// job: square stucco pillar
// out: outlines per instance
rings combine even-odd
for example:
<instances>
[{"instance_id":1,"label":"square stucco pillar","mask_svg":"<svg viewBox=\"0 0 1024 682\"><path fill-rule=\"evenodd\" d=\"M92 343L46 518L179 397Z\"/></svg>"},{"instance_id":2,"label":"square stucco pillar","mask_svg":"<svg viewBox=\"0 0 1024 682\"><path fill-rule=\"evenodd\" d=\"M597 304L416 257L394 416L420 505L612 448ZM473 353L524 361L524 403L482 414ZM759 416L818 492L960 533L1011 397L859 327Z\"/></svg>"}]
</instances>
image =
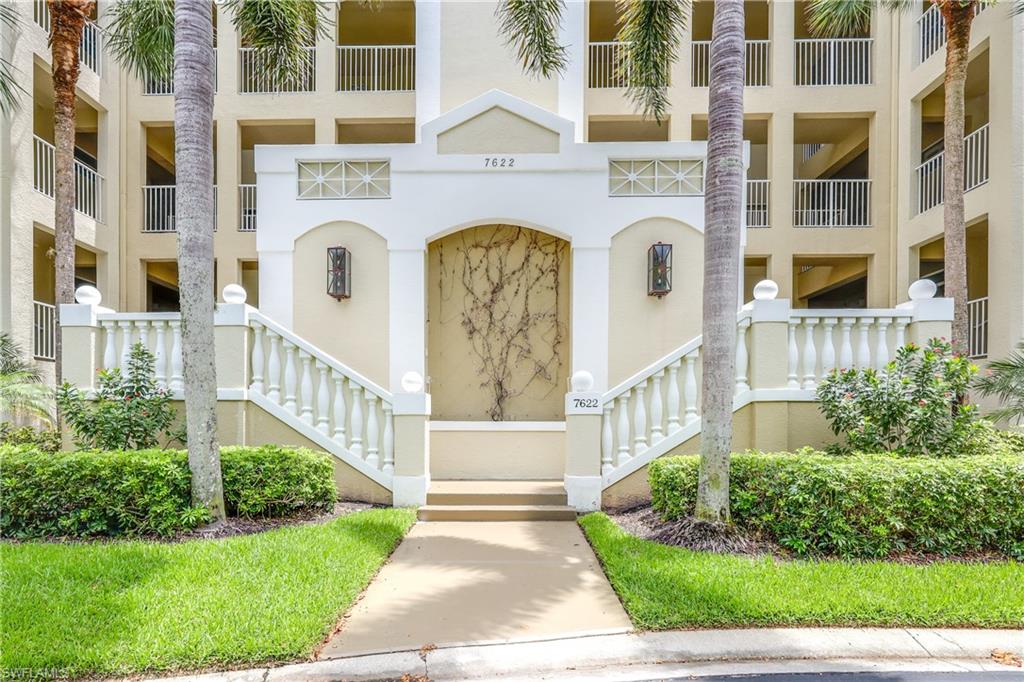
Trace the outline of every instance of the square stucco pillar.
<instances>
[{"instance_id":1,"label":"square stucco pillar","mask_svg":"<svg viewBox=\"0 0 1024 682\"><path fill-rule=\"evenodd\" d=\"M608 363L610 262L610 248L606 246L596 247L584 247L572 246L572 294L571 365L573 371L584 370L593 376L593 390L600 392L608 389Z\"/></svg>"},{"instance_id":2,"label":"square stucco pillar","mask_svg":"<svg viewBox=\"0 0 1024 682\"><path fill-rule=\"evenodd\" d=\"M565 7L559 29L560 44L566 47L569 58L564 72L560 73L558 84L558 114L575 123L574 137L576 142L584 142L586 126L585 115L585 79L587 40L586 35L586 24L587 4L582 0L570 0Z\"/></svg>"},{"instance_id":3,"label":"square stucco pillar","mask_svg":"<svg viewBox=\"0 0 1024 682\"><path fill-rule=\"evenodd\" d=\"M215 328L215 357L218 393L218 398L222 400L243 400L249 384L249 366L250 350L249 327L249 314L257 311L244 303L244 297L242 302L229 302L219 303L216 307L214 318ZM226 290L225 297L230 296Z\"/></svg>"},{"instance_id":4,"label":"square stucco pillar","mask_svg":"<svg viewBox=\"0 0 1024 682\"><path fill-rule=\"evenodd\" d=\"M97 320L98 313L110 313L114 311L91 304L61 304L59 314L62 337L62 357L63 379L84 391L94 388L97 371L102 368L99 356L98 337L101 333Z\"/></svg>"},{"instance_id":5,"label":"square stucco pillar","mask_svg":"<svg viewBox=\"0 0 1024 682\"><path fill-rule=\"evenodd\" d=\"M897 305L897 310L908 312L912 318L907 331L907 341L921 345L933 338L951 338L954 304L952 298L933 298L937 287L929 280L918 280L909 287L910 301Z\"/></svg>"},{"instance_id":6,"label":"square stucco pillar","mask_svg":"<svg viewBox=\"0 0 1024 682\"><path fill-rule=\"evenodd\" d=\"M425 359L426 351L426 251L422 248L410 249L389 249L389 324L388 328L389 346L389 373L390 391L395 392L401 390L403 376L407 373L414 372L422 377L426 375Z\"/></svg>"},{"instance_id":7,"label":"square stucco pillar","mask_svg":"<svg viewBox=\"0 0 1024 682\"><path fill-rule=\"evenodd\" d=\"M420 506L426 504L426 497L430 484L429 418L430 410L430 395L422 392L415 393L397 393L394 397L394 407L395 467L392 482L393 507Z\"/></svg>"},{"instance_id":8,"label":"square stucco pillar","mask_svg":"<svg viewBox=\"0 0 1024 682\"><path fill-rule=\"evenodd\" d=\"M580 512L595 511L601 507L602 478L601 462L602 450L602 395L593 390L593 378L588 371L576 371L572 378L572 390L565 398L566 432L566 447L564 485L567 493L568 504Z\"/></svg>"}]
</instances>

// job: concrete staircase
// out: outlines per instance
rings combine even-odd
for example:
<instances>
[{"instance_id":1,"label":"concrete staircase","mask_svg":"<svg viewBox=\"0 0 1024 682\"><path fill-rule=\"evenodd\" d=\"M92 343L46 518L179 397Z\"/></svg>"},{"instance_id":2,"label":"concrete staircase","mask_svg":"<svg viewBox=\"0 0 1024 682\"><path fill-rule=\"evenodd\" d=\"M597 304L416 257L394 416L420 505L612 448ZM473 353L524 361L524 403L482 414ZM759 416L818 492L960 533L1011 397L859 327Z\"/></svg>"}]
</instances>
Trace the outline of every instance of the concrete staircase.
<instances>
[{"instance_id":1,"label":"concrete staircase","mask_svg":"<svg viewBox=\"0 0 1024 682\"><path fill-rule=\"evenodd\" d=\"M566 493L561 481L440 480L433 481L427 495L427 504L419 508L418 517L419 521L573 521L576 517L575 509L567 505Z\"/></svg>"}]
</instances>

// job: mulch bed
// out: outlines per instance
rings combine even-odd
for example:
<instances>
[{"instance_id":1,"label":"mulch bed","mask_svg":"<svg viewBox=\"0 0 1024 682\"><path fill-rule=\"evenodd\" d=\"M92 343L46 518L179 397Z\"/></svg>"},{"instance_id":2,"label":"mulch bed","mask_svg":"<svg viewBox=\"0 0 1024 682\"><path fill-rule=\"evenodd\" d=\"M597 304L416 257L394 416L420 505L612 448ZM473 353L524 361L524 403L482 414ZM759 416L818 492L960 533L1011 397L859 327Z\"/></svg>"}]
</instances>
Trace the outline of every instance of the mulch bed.
<instances>
[{"instance_id":1,"label":"mulch bed","mask_svg":"<svg viewBox=\"0 0 1024 682\"><path fill-rule=\"evenodd\" d=\"M354 512L370 509L378 505L356 502L336 502L332 509L324 511L302 512L285 517L275 518L255 518L229 517L222 523L194 529L166 539L173 542L201 539L215 539L259 533L283 527L326 523Z\"/></svg>"}]
</instances>

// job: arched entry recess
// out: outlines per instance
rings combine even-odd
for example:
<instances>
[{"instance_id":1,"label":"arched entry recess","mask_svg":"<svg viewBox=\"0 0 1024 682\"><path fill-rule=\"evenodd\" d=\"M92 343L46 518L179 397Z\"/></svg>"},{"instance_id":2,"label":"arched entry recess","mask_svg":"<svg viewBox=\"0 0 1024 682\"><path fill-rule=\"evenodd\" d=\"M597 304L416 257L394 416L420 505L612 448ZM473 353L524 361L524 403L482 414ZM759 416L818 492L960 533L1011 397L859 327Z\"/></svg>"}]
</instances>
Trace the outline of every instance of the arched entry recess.
<instances>
[{"instance_id":1,"label":"arched entry recess","mask_svg":"<svg viewBox=\"0 0 1024 682\"><path fill-rule=\"evenodd\" d=\"M570 369L570 242L536 229L511 224L490 224L468 227L433 240L428 246L427 301L427 372L430 382L432 419L442 421L559 421L564 419L564 396Z\"/></svg>"}]
</instances>

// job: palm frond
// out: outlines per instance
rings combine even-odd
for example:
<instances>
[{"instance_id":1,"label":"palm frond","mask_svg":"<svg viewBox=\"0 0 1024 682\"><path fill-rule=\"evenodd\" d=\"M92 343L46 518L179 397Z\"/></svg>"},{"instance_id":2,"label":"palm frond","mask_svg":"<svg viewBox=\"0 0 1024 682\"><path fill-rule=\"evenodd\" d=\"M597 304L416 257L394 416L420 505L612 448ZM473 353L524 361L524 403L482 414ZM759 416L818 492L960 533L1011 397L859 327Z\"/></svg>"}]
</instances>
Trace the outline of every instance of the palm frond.
<instances>
[{"instance_id":1,"label":"palm frond","mask_svg":"<svg viewBox=\"0 0 1024 682\"><path fill-rule=\"evenodd\" d=\"M618 68L623 81L627 83L627 96L643 114L655 118L659 123L665 116L669 106L668 87L672 65L676 61L690 6L689 0L618 0L620 28L616 39L622 43L622 55Z\"/></svg>"},{"instance_id":2,"label":"palm frond","mask_svg":"<svg viewBox=\"0 0 1024 682\"><path fill-rule=\"evenodd\" d=\"M975 382L975 387L982 396L995 398L1003 405L989 415L995 419L1015 420L1019 423L1024 421L1024 342L1005 358L990 362L985 370Z\"/></svg>"},{"instance_id":3,"label":"palm frond","mask_svg":"<svg viewBox=\"0 0 1024 682\"><path fill-rule=\"evenodd\" d=\"M517 58L527 73L546 78L564 71L568 62L567 49L558 41L560 24L565 5L564 0L505 0L498 5L496 12L500 22L500 31L507 45L515 50Z\"/></svg>"},{"instance_id":4,"label":"palm frond","mask_svg":"<svg viewBox=\"0 0 1024 682\"><path fill-rule=\"evenodd\" d=\"M10 374L25 373L30 375L30 381L37 382L41 381L41 375L37 366L26 358L19 345L8 333L0 333L0 377Z\"/></svg>"},{"instance_id":5,"label":"palm frond","mask_svg":"<svg viewBox=\"0 0 1024 682\"><path fill-rule=\"evenodd\" d=\"M326 6L314 0L228 0L223 4L233 15L233 22L238 31L242 45L254 49L256 63L266 66L270 78L285 88L301 83L308 68L308 53L305 48L313 46L318 37L326 36L331 22Z\"/></svg>"},{"instance_id":6,"label":"palm frond","mask_svg":"<svg viewBox=\"0 0 1024 682\"><path fill-rule=\"evenodd\" d=\"M1016 0L1010 5L1011 15L1017 15L1024 14L1024 0Z\"/></svg>"},{"instance_id":7,"label":"palm frond","mask_svg":"<svg viewBox=\"0 0 1024 682\"><path fill-rule=\"evenodd\" d=\"M16 110L18 106L20 95L27 92L18 82L16 67L6 59L0 58L0 114L7 114ZM18 30L20 26L20 18L13 4L7 0L0 0L0 24L5 24L12 32Z\"/></svg>"},{"instance_id":8,"label":"palm frond","mask_svg":"<svg viewBox=\"0 0 1024 682\"><path fill-rule=\"evenodd\" d=\"M111 4L108 11L109 22L106 28L106 47L120 64L141 79L168 80L173 76L174 30L174 0L120 0Z\"/></svg>"},{"instance_id":9,"label":"palm frond","mask_svg":"<svg viewBox=\"0 0 1024 682\"><path fill-rule=\"evenodd\" d=\"M53 405L53 395L50 387L41 383L41 376L38 366L23 354L19 345L6 333L0 333L0 414L15 416L24 416L37 417L46 421L52 421Z\"/></svg>"},{"instance_id":10,"label":"palm frond","mask_svg":"<svg viewBox=\"0 0 1024 682\"><path fill-rule=\"evenodd\" d=\"M813 35L827 37L843 37L867 32L870 28L872 14L874 7L878 5L891 11L909 11L920 7L920 2L913 2L909 0L883 0L879 3L872 0L808 0L805 10L808 28Z\"/></svg>"}]
</instances>

